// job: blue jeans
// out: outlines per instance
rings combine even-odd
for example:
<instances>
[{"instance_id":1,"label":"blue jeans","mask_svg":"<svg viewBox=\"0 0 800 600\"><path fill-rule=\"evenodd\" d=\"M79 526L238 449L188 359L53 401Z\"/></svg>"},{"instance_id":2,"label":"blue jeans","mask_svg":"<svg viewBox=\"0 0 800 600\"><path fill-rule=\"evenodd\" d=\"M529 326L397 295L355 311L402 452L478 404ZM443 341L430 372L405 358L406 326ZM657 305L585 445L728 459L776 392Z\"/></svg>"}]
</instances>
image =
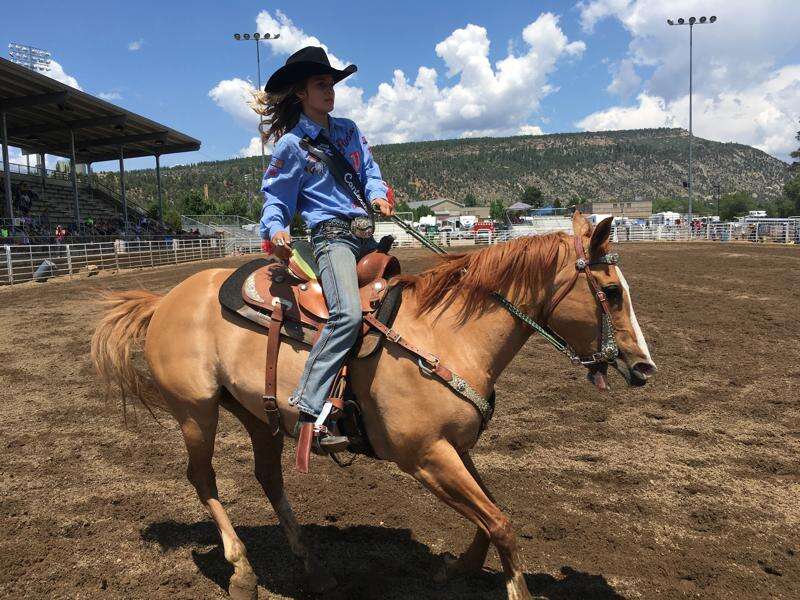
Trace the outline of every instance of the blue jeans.
<instances>
[{"instance_id":1,"label":"blue jeans","mask_svg":"<svg viewBox=\"0 0 800 600\"><path fill-rule=\"evenodd\" d=\"M356 268L357 259L376 248L377 244L373 237L359 238L353 235L348 228L341 225L323 223L316 229L312 239L315 257L319 266L319 279L329 310L329 318L309 354L300 380L290 399L290 403L297 405L301 411L314 416L319 416L328 397L335 378L342 364L355 343L362 321L361 305Z\"/></svg>"}]
</instances>

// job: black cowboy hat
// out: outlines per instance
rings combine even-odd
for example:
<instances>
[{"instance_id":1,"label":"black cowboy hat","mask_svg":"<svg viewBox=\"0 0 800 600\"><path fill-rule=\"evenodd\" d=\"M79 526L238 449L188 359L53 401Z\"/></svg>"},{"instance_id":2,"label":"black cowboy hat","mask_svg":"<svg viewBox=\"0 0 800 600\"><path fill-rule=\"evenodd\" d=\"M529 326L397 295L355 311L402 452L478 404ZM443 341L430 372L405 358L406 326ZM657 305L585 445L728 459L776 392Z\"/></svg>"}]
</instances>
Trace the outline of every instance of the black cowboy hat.
<instances>
[{"instance_id":1,"label":"black cowboy hat","mask_svg":"<svg viewBox=\"0 0 800 600\"><path fill-rule=\"evenodd\" d=\"M274 93L292 84L314 75L331 74L335 84L357 71L356 65L349 65L341 70L332 67L323 48L311 46L307 46L292 54L287 60L284 66L280 68L271 75L263 91Z\"/></svg>"}]
</instances>

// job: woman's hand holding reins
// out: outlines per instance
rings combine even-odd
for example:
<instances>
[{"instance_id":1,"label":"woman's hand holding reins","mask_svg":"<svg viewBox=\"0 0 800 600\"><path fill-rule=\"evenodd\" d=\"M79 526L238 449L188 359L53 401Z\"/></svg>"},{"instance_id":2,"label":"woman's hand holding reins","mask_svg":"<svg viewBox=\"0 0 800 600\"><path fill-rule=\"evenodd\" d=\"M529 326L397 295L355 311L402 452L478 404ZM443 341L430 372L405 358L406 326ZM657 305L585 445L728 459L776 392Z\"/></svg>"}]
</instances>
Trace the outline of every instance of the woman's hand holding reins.
<instances>
[{"instance_id":1,"label":"woman's hand holding reins","mask_svg":"<svg viewBox=\"0 0 800 600\"><path fill-rule=\"evenodd\" d=\"M376 198L371 201L371 204L374 210L378 211L384 216L390 216L394 214L394 209L393 205L388 202L385 198Z\"/></svg>"},{"instance_id":2,"label":"woman's hand holding reins","mask_svg":"<svg viewBox=\"0 0 800 600\"><path fill-rule=\"evenodd\" d=\"M292 240L290 234L285 231L279 231L270 239L273 246L273 252L280 260L288 261L292 254Z\"/></svg>"}]
</instances>

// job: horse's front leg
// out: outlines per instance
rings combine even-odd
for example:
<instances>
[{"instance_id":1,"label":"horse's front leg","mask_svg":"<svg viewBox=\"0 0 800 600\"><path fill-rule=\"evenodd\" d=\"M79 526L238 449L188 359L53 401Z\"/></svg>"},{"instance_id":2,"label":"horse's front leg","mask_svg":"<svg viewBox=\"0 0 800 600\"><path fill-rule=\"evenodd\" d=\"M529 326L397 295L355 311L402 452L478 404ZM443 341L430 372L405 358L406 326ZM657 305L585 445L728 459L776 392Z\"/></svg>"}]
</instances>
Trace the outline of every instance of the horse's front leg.
<instances>
[{"instance_id":1,"label":"horse's front leg","mask_svg":"<svg viewBox=\"0 0 800 600\"><path fill-rule=\"evenodd\" d=\"M526 600L531 598L524 576L523 568L519 557L516 538L509 520L492 501L469 471L455 449L443 439L423 454L419 463L412 469L408 469L415 478L447 504L477 525L483 534L497 548L506 578L506 584L509 600ZM480 539L469 548L466 554L472 553L479 555L482 548ZM465 562L476 560L476 556L465 557Z\"/></svg>"},{"instance_id":2,"label":"horse's front leg","mask_svg":"<svg viewBox=\"0 0 800 600\"><path fill-rule=\"evenodd\" d=\"M472 541L465 551L457 559L450 555L446 555L441 569L434 577L435 581L442 583L457 576L467 576L479 573L482 569L486 559L491 542L490 538L485 529L479 526ZM495 503L495 499L482 480L475 467L471 457L468 453L464 453L461 458L465 467L484 492L491 502Z\"/></svg>"}]
</instances>

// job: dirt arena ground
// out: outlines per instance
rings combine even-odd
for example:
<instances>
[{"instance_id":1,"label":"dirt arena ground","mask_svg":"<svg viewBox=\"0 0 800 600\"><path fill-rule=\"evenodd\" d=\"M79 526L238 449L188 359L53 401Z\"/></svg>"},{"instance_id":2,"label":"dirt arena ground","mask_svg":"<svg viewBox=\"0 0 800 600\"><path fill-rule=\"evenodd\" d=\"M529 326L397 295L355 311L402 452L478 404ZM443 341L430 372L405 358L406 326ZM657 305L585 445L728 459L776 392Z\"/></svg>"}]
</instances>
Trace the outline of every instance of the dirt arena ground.
<instances>
[{"instance_id":1,"label":"dirt arena ground","mask_svg":"<svg viewBox=\"0 0 800 600\"><path fill-rule=\"evenodd\" d=\"M603 396L542 342L532 338L499 381L497 415L475 450L475 462L516 527L532 593L549 599L800 598L800 319L800 248L700 244L626 244L619 248L643 329L660 372L648 388L632 390L612 374L613 391ZM185 477L186 455L178 429L165 415L160 426L142 409L124 426L119 402L107 404L89 363L89 339L100 309L92 302L100 288L146 288L163 293L195 271L213 266L241 264L245 259L232 259L0 290L0 596L7 598L56 598L171 599L224 598L230 573L214 528ZM361 458L347 471L315 456L312 476L301 477L287 468L287 488L297 514L323 560L342 583L331 599L505 598L499 562L492 551L484 575L439 586L430 581L442 552L459 552L472 537L473 528L390 465ZM237 421L223 410L214 461L222 500L248 549L263 598L306 598L301 565L292 557L272 511L253 477L249 444ZM406 271L419 271L433 260L419 250L400 253Z\"/></svg>"}]
</instances>

